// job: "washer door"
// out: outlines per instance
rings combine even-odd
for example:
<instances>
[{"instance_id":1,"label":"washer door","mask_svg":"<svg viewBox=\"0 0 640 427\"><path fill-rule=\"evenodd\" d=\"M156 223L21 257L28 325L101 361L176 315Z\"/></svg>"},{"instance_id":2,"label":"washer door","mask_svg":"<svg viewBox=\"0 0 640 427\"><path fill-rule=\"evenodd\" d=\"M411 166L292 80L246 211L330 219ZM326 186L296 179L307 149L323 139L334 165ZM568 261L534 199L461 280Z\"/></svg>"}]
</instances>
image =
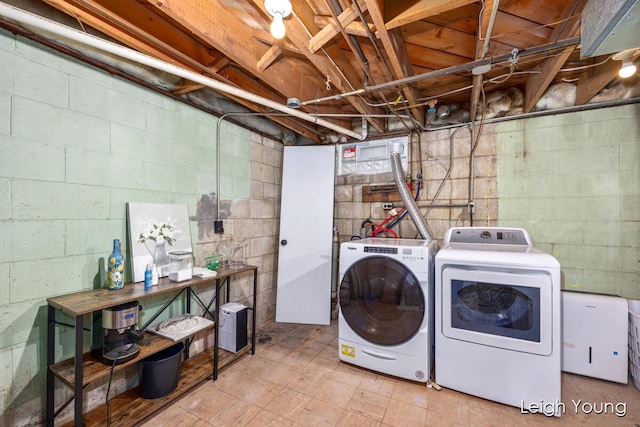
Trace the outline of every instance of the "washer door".
<instances>
[{"instance_id":1,"label":"washer door","mask_svg":"<svg viewBox=\"0 0 640 427\"><path fill-rule=\"evenodd\" d=\"M372 344L385 345L399 345L409 340L420 330L425 314L425 297L418 279L406 266L392 258L380 256L373 256L359 260L347 269L340 285L339 302L342 316L355 333Z\"/></svg>"}]
</instances>

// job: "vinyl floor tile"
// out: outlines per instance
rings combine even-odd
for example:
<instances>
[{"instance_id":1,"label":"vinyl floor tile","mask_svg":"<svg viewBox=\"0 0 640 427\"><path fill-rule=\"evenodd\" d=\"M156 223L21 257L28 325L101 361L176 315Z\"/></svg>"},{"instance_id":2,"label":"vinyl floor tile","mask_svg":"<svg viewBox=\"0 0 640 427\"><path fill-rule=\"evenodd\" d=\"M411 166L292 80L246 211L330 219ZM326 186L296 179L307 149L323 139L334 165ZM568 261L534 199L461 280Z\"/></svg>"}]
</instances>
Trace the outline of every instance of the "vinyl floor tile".
<instances>
[{"instance_id":1,"label":"vinyl floor tile","mask_svg":"<svg viewBox=\"0 0 640 427\"><path fill-rule=\"evenodd\" d=\"M337 321L327 326L274 323L259 328L256 355L244 355L239 361L220 372L217 381L206 381L144 423L142 427L281 426L347 426L351 427L366 426L386 427L395 426L415 426L488 427L603 426L612 427L621 426L640 427L640 391L630 382L626 385L562 372L562 417L522 413L520 408L504 405L448 389L437 390L424 384L396 378L341 362L338 357Z\"/></svg>"}]
</instances>

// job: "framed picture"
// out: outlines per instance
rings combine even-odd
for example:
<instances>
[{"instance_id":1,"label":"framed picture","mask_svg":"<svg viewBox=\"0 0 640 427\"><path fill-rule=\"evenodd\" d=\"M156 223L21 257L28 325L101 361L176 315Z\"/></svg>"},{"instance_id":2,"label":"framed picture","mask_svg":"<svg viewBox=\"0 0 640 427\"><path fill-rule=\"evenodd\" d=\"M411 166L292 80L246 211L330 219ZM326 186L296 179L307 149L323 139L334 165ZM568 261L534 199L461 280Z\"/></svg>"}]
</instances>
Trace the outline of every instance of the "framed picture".
<instances>
[{"instance_id":1,"label":"framed picture","mask_svg":"<svg viewBox=\"0 0 640 427\"><path fill-rule=\"evenodd\" d=\"M154 262L154 256L163 246L166 253L174 251L187 251L192 252L192 245L190 233L188 209L186 205L145 203L128 202L127 207L127 216L129 236L129 256L133 282L139 282L144 280L144 272L148 264ZM161 277L168 275L168 264L165 269L159 264L158 269Z\"/></svg>"}]
</instances>

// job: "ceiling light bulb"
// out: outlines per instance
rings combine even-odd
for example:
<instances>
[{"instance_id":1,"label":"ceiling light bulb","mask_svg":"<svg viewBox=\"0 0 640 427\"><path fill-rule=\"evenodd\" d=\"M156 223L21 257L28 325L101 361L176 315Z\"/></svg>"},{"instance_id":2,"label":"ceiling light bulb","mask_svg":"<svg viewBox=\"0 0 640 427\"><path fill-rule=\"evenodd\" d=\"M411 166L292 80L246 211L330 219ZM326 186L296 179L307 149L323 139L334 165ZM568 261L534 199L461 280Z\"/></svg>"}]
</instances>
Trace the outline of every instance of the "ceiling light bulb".
<instances>
[{"instance_id":1,"label":"ceiling light bulb","mask_svg":"<svg viewBox=\"0 0 640 427\"><path fill-rule=\"evenodd\" d=\"M622 66L619 71L619 76L622 78L627 78L633 76L636 72L637 68L635 64L633 63L631 59L627 59L622 62Z\"/></svg>"},{"instance_id":2,"label":"ceiling light bulb","mask_svg":"<svg viewBox=\"0 0 640 427\"><path fill-rule=\"evenodd\" d=\"M282 14L275 12L273 20L270 27L270 31L273 37L277 39L283 38L285 34L285 28Z\"/></svg>"},{"instance_id":3,"label":"ceiling light bulb","mask_svg":"<svg viewBox=\"0 0 640 427\"><path fill-rule=\"evenodd\" d=\"M266 12L273 17L273 20L270 27L270 32L274 38L279 39L283 38L285 34L285 28L283 20L291 14L292 10L291 0L265 0L264 4Z\"/></svg>"}]
</instances>

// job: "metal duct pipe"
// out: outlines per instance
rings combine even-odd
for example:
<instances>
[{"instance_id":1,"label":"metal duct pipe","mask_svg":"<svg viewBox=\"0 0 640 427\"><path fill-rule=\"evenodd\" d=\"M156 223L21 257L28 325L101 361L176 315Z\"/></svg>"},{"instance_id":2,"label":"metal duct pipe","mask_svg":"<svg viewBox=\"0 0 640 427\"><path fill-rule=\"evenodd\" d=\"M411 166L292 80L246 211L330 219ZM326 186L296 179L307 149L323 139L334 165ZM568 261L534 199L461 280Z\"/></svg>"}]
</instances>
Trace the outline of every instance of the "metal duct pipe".
<instances>
[{"instance_id":1,"label":"metal duct pipe","mask_svg":"<svg viewBox=\"0 0 640 427\"><path fill-rule=\"evenodd\" d=\"M391 164L393 176L404 204L419 232L422 238L427 241L433 240L425 220L421 215L416 203L413 198L408 189L403 175L403 171L400 156L402 149L402 145L398 142L393 142L391 149Z\"/></svg>"},{"instance_id":2,"label":"metal duct pipe","mask_svg":"<svg viewBox=\"0 0 640 427\"><path fill-rule=\"evenodd\" d=\"M287 114L337 132L358 140L363 140L361 135L351 130L319 118L315 115L311 115L289 107L239 88L210 78L186 69L152 57L122 46L74 29L40 16L9 5L0 1L0 17L20 23L63 38L68 39L135 62L201 84L217 91L232 95Z\"/></svg>"}]
</instances>

